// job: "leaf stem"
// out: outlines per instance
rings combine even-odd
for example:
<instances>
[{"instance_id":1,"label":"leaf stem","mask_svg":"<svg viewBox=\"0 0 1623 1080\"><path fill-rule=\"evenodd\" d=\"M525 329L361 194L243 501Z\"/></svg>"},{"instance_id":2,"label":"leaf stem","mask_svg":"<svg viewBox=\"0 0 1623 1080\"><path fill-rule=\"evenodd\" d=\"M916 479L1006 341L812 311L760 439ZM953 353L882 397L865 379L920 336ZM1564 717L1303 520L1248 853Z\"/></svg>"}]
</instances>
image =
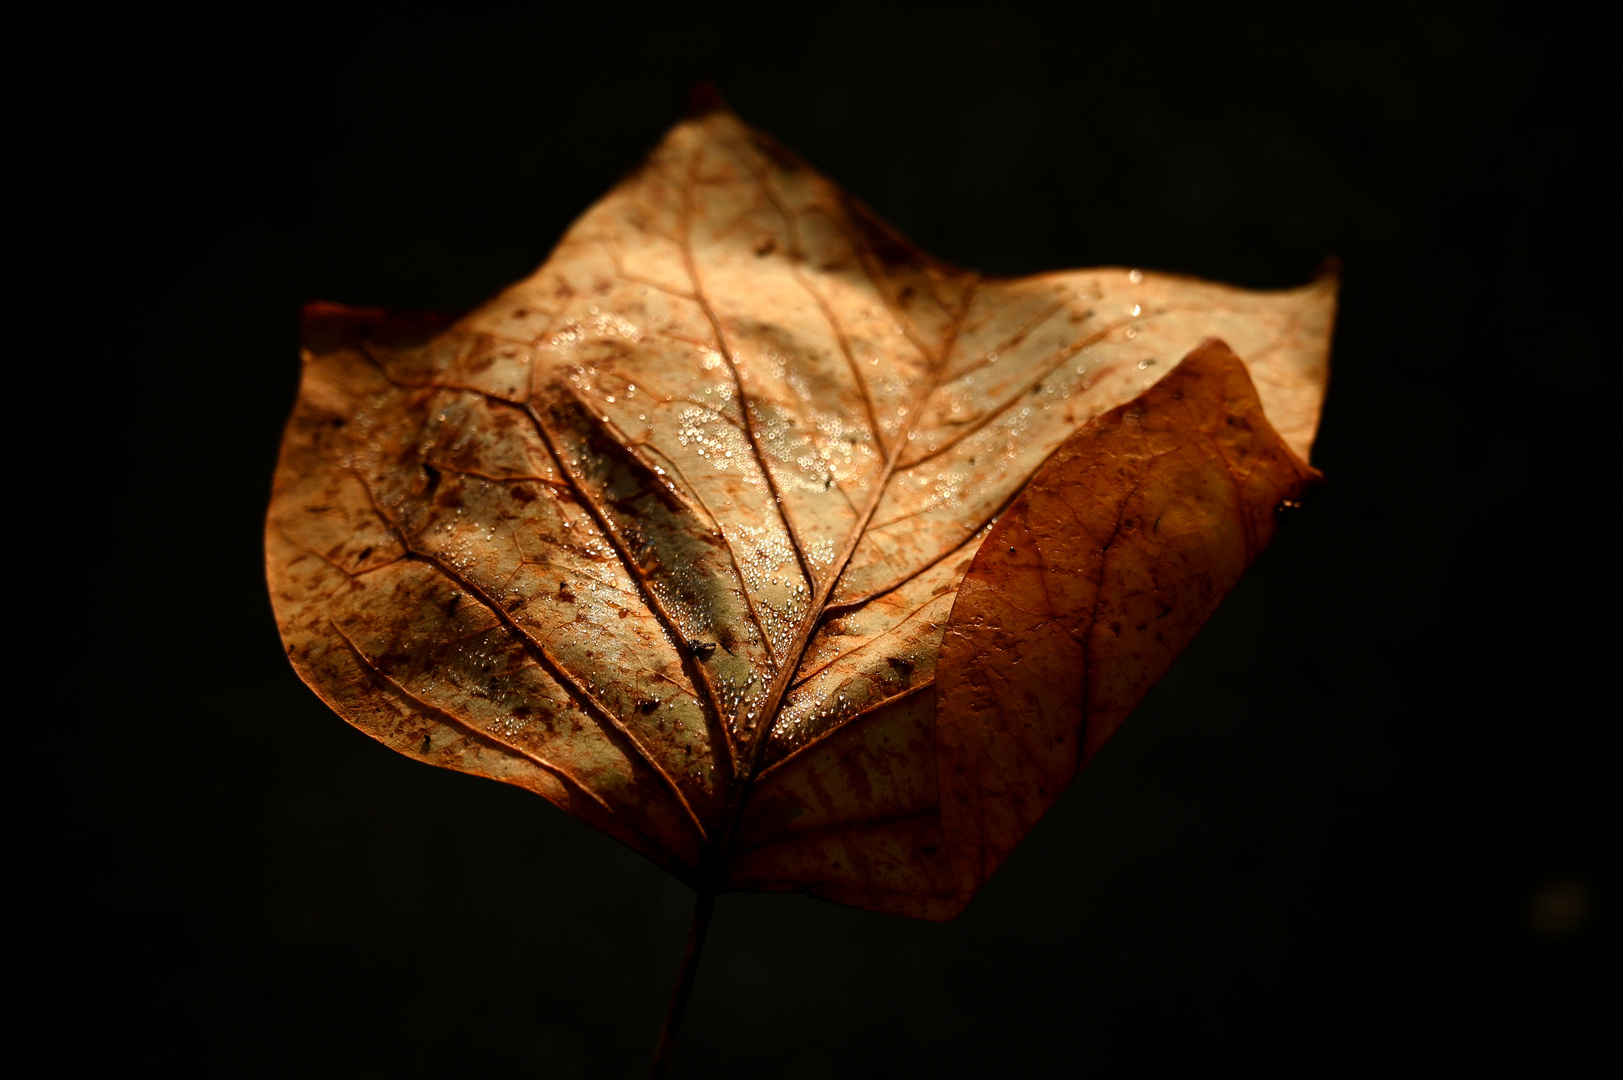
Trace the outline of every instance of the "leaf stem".
<instances>
[{"instance_id":1,"label":"leaf stem","mask_svg":"<svg viewBox=\"0 0 1623 1080\"><path fill-rule=\"evenodd\" d=\"M661 1080L667 1075L681 1024L691 992L700 957L706 940L714 908L716 892L712 884L706 881L699 889L683 957L650 1073L651 1080Z\"/></svg>"}]
</instances>

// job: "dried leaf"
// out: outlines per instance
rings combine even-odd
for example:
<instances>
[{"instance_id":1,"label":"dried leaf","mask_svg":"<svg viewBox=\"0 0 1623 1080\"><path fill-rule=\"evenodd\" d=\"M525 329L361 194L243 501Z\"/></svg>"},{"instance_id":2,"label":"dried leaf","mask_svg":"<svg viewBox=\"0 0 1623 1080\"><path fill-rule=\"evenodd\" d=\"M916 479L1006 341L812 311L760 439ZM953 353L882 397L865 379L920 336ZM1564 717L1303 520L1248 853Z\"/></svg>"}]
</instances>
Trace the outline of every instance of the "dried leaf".
<instances>
[{"instance_id":1,"label":"dried leaf","mask_svg":"<svg viewBox=\"0 0 1623 1080\"><path fill-rule=\"evenodd\" d=\"M527 787L698 885L802 891L856 906L940 919L956 912L1177 652L1272 531L1274 505L1299 492L1324 390L1334 282L1270 294L1115 268L989 280L922 255L861 205L731 114L717 110L678 125L640 168L581 218L538 273L457 321L314 306L307 313L304 381L284 442L267 528L268 571L277 617L295 669L345 719L403 754Z\"/></svg>"},{"instance_id":2,"label":"dried leaf","mask_svg":"<svg viewBox=\"0 0 1623 1080\"><path fill-rule=\"evenodd\" d=\"M941 809L960 901L967 901L1181 652L1276 530L1278 513L1293 506L1317 477L1270 428L1244 364L1220 340L1203 343L1170 374L1136 400L1089 424L1060 448L992 530L961 584L941 652L936 725L942 791Z\"/></svg>"}]
</instances>

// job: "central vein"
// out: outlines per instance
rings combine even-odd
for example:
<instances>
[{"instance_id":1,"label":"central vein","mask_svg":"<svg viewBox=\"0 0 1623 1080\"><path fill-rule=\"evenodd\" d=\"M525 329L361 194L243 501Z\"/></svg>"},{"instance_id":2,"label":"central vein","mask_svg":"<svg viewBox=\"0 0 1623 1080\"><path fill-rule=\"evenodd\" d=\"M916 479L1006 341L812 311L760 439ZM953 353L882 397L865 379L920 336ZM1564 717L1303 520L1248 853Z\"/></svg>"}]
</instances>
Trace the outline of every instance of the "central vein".
<instances>
[{"instance_id":1,"label":"central vein","mask_svg":"<svg viewBox=\"0 0 1623 1080\"><path fill-rule=\"evenodd\" d=\"M970 280L930 368L930 377L907 411L911 421L895 442L858 517L806 611L755 714L755 722L743 728L747 732L742 762L723 824L711 849L713 864L701 876L710 878L709 887L716 887L724 870L726 854L755 778L760 771L781 704L833 594L856 551L922 416L924 402L934 393L976 286L975 278ZM772 485L770 466L756 446L757 461ZM739 400L742 411L749 416L750 404L739 381ZM785 512L785 523L792 538L796 533Z\"/></svg>"}]
</instances>

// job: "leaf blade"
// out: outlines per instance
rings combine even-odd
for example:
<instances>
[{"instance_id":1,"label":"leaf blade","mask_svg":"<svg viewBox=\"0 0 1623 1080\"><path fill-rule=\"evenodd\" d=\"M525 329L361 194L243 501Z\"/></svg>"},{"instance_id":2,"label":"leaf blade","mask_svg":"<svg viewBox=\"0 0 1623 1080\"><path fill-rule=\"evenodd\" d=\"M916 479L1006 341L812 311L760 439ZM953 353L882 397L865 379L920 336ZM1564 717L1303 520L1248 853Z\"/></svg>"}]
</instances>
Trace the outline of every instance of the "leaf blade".
<instances>
[{"instance_id":1,"label":"leaf blade","mask_svg":"<svg viewBox=\"0 0 1623 1080\"><path fill-rule=\"evenodd\" d=\"M957 896L966 903L1187 644L1276 530L1276 507L1295 501L1319 478L1271 427L1244 364L1219 340L1204 343L1147 393L1082 429L1058 451L992 531L961 586L942 648L937 731L944 822L950 839Z\"/></svg>"},{"instance_id":2,"label":"leaf blade","mask_svg":"<svg viewBox=\"0 0 1623 1080\"><path fill-rule=\"evenodd\" d=\"M298 672L346 719L411 756L524 785L682 875L744 888L801 888L833 900L932 918L950 917L969 896L949 857L964 794L937 781L936 721L948 628L996 524L1067 442L1141 396L1215 327L1245 343L1262 410L1305 455L1324 388L1334 281L1272 294L1111 268L989 280L921 254L862 205L729 113L714 111L677 126L648 161L583 216L537 273L455 322L316 307L308 325L304 383L284 444L267 529L267 565L279 621Z\"/></svg>"}]
</instances>

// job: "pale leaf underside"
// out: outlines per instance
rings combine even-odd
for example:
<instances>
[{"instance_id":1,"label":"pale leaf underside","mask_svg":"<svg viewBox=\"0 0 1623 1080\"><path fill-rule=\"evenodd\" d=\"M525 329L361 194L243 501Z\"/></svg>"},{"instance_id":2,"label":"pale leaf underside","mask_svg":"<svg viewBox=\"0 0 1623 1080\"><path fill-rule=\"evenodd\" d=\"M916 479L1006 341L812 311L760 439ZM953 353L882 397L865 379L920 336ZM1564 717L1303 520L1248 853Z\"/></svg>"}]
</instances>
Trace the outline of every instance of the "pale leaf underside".
<instances>
[{"instance_id":1,"label":"pale leaf underside","mask_svg":"<svg viewBox=\"0 0 1623 1080\"><path fill-rule=\"evenodd\" d=\"M404 754L531 789L690 880L709 872L721 888L799 890L878 910L945 918L967 899L944 828L936 756L936 664L961 583L995 522L1064 442L1155 384L1205 338L1219 337L1239 355L1285 453L1306 460L1325 386L1334 282L1270 294L1115 268L988 280L923 256L835 186L724 111L679 124L640 168L580 219L539 272L449 325L323 306L309 310L302 391L283 446L266 536L271 591L290 657L302 677L347 720Z\"/></svg>"}]
</instances>

